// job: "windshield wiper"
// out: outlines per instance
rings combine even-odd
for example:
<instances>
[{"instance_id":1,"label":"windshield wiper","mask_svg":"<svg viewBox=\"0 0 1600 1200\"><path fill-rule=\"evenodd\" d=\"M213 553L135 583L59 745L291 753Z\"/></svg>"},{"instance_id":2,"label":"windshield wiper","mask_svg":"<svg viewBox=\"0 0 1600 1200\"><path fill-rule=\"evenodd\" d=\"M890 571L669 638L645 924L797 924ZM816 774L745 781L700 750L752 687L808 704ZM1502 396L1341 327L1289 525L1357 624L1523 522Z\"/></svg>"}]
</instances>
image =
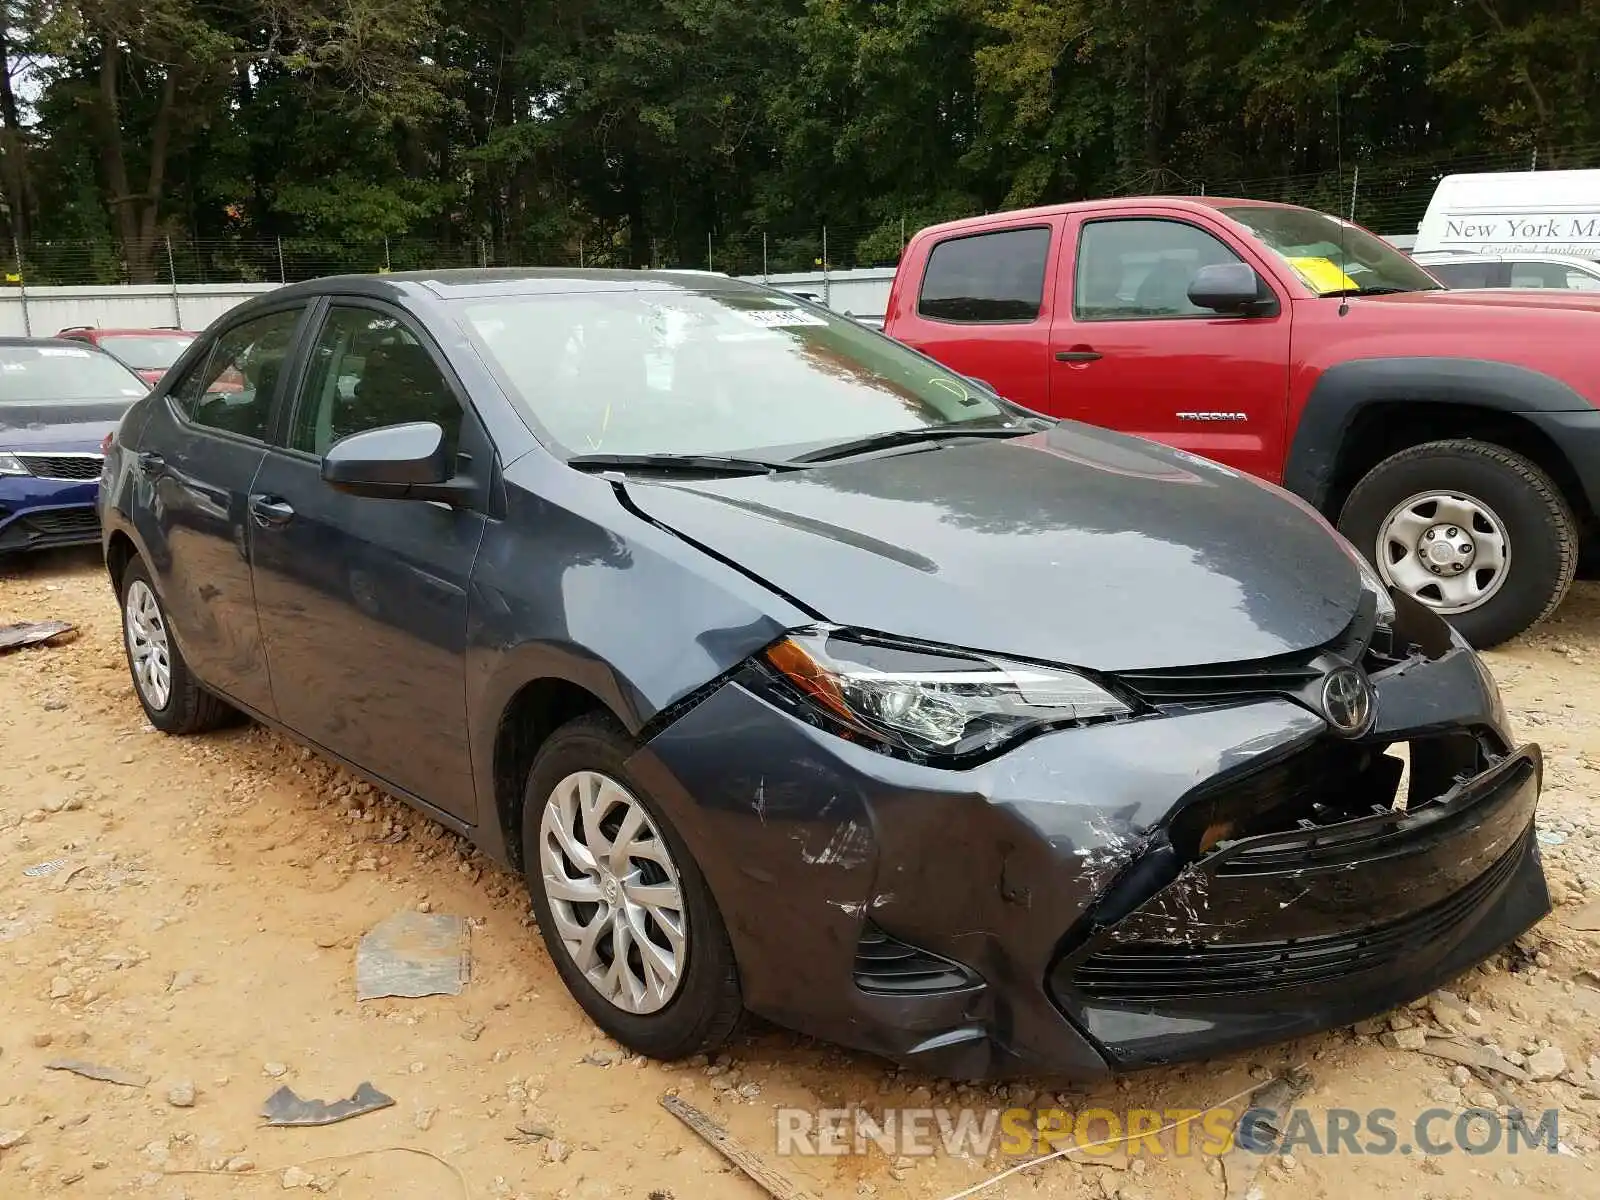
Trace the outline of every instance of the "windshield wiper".
<instances>
[{"instance_id":1,"label":"windshield wiper","mask_svg":"<svg viewBox=\"0 0 1600 1200\"><path fill-rule=\"evenodd\" d=\"M736 456L664 453L644 454L601 454L579 454L566 460L568 465L578 470L591 471L629 468L731 476L765 474L794 468L790 464Z\"/></svg>"},{"instance_id":2,"label":"windshield wiper","mask_svg":"<svg viewBox=\"0 0 1600 1200\"><path fill-rule=\"evenodd\" d=\"M795 456L791 462L802 464L829 461L901 446L961 437L1013 438L1036 432L1048 427L1049 422L1037 421L1000 426L977 426L973 423L955 422L911 429L887 431L827 446Z\"/></svg>"},{"instance_id":3,"label":"windshield wiper","mask_svg":"<svg viewBox=\"0 0 1600 1200\"><path fill-rule=\"evenodd\" d=\"M1320 293L1321 298L1361 296L1373 296L1409 293L1414 291L1443 290L1435 288L1413 288L1383 285L1374 285L1349 289L1342 289Z\"/></svg>"}]
</instances>

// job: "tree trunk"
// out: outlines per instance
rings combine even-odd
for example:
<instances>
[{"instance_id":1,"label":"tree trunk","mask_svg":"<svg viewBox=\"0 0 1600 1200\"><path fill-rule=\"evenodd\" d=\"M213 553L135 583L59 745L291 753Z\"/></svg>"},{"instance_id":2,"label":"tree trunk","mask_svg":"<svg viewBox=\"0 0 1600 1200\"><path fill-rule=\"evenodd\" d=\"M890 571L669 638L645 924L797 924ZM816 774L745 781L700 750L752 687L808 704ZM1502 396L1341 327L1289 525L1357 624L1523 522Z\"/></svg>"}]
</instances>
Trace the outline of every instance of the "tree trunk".
<instances>
[{"instance_id":1,"label":"tree trunk","mask_svg":"<svg viewBox=\"0 0 1600 1200\"><path fill-rule=\"evenodd\" d=\"M651 244L645 211L644 195L639 176L637 153L630 147L623 155L622 183L624 210L629 229L629 266L637 269L651 266Z\"/></svg>"},{"instance_id":2,"label":"tree trunk","mask_svg":"<svg viewBox=\"0 0 1600 1200\"><path fill-rule=\"evenodd\" d=\"M157 283L156 244L176 99L177 74L170 64L165 70L159 106L149 136L149 167L145 186L135 193L129 177L120 112L120 84L121 50L114 36L102 30L96 118L99 129L100 159L130 283Z\"/></svg>"},{"instance_id":3,"label":"tree trunk","mask_svg":"<svg viewBox=\"0 0 1600 1200\"><path fill-rule=\"evenodd\" d=\"M11 47L5 23L0 21L0 156L0 174L9 211L9 232L19 245L29 240L32 191L25 136L20 121L11 72Z\"/></svg>"}]
</instances>

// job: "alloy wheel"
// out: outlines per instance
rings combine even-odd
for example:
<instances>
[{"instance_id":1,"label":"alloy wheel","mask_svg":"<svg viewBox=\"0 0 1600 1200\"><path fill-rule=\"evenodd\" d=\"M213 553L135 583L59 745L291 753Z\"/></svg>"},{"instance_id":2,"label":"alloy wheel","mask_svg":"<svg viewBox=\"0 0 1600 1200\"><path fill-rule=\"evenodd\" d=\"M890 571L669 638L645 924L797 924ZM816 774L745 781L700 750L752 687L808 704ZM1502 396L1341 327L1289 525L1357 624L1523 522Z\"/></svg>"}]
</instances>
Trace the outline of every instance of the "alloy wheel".
<instances>
[{"instance_id":1,"label":"alloy wheel","mask_svg":"<svg viewBox=\"0 0 1600 1200\"><path fill-rule=\"evenodd\" d=\"M165 710L171 695L172 667L168 634L158 602L150 586L142 580L135 580L128 586L124 608L125 638L136 684L143 700L154 710Z\"/></svg>"},{"instance_id":2,"label":"alloy wheel","mask_svg":"<svg viewBox=\"0 0 1600 1200\"><path fill-rule=\"evenodd\" d=\"M1501 589L1509 574L1511 550L1504 523L1488 505L1465 494L1429 492L1415 494L1394 507L1380 526L1377 541L1377 566L1386 582L1406 592L1445 617L1468 612L1490 601Z\"/></svg>"},{"instance_id":3,"label":"alloy wheel","mask_svg":"<svg viewBox=\"0 0 1600 1200\"><path fill-rule=\"evenodd\" d=\"M677 994L687 961L688 932L680 873L668 846L640 801L622 783L598 771L577 771L558 782L543 805L539 841L539 876L561 944L590 984L610 1003L626 1013L646 1015L662 1010Z\"/></svg>"}]
</instances>

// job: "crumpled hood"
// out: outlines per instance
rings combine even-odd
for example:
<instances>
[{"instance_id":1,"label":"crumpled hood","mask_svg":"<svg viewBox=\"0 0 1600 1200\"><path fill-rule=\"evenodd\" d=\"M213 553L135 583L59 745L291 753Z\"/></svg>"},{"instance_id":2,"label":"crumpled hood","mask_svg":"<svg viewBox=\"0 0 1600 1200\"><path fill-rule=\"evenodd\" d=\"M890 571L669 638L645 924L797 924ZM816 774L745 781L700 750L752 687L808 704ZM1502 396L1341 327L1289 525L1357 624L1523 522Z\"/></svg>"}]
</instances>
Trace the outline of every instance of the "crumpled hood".
<instances>
[{"instance_id":1,"label":"crumpled hood","mask_svg":"<svg viewBox=\"0 0 1600 1200\"><path fill-rule=\"evenodd\" d=\"M39 451L98 451L105 435L115 430L122 417L135 401L131 399L29 404L0 404L0 451L32 450Z\"/></svg>"},{"instance_id":2,"label":"crumpled hood","mask_svg":"<svg viewBox=\"0 0 1600 1200\"><path fill-rule=\"evenodd\" d=\"M1108 671L1236 662L1311 648L1333 639L1354 618L1363 588L1357 565L1323 520L1284 493L1182 452L1073 422L1008 441L971 442L788 473L693 482L628 479L627 495L648 516L749 571L830 622L934 642Z\"/></svg>"}]
</instances>

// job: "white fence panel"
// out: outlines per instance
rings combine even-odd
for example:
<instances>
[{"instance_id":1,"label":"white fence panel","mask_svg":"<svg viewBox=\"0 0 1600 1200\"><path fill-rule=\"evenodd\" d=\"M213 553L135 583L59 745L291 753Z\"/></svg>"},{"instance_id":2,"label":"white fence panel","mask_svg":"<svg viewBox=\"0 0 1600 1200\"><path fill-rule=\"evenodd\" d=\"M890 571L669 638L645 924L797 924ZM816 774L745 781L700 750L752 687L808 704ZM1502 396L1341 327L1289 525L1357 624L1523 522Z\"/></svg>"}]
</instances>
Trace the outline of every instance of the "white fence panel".
<instances>
[{"instance_id":1,"label":"white fence panel","mask_svg":"<svg viewBox=\"0 0 1600 1200\"><path fill-rule=\"evenodd\" d=\"M881 326L887 307L887 301L895 272L892 268L866 268L824 273L820 271L741 277L754 282L765 282L771 286L788 292L804 292L817 298L835 311L856 317L865 323Z\"/></svg>"},{"instance_id":2,"label":"white fence panel","mask_svg":"<svg viewBox=\"0 0 1600 1200\"><path fill-rule=\"evenodd\" d=\"M234 306L258 294L275 289L277 284L190 284L174 288L169 285L136 285L0 288L0 336L50 336L70 326L121 328L177 327L199 330Z\"/></svg>"},{"instance_id":3,"label":"white fence panel","mask_svg":"<svg viewBox=\"0 0 1600 1200\"><path fill-rule=\"evenodd\" d=\"M177 327L199 331L238 303L281 286L273 283L141 285L0 287L0 336L51 336L68 327L133 328ZM836 311L881 326L894 273L892 267L823 272L818 271L742 277L753 282L765 282L783 291L807 293Z\"/></svg>"}]
</instances>

